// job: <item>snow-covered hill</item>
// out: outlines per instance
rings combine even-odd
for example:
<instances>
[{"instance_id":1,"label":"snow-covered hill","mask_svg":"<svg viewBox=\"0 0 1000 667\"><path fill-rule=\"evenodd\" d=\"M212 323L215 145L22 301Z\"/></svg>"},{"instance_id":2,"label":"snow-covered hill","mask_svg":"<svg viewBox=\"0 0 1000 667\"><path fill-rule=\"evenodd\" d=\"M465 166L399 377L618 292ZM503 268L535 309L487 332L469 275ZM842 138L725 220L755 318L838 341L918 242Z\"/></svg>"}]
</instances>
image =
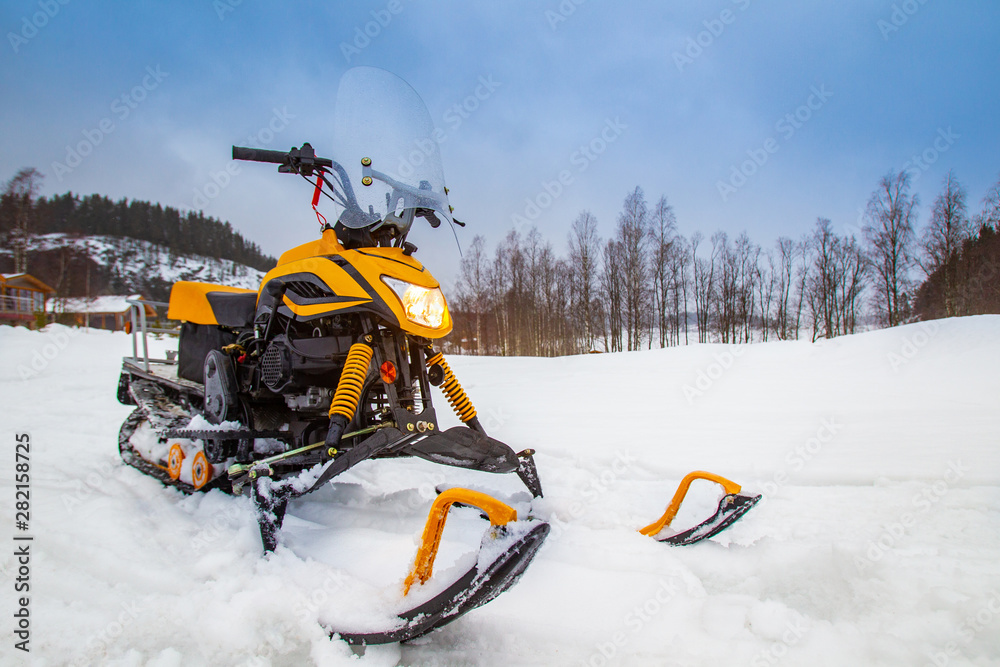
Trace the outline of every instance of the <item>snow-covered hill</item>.
<instances>
[{"instance_id":1,"label":"snow-covered hill","mask_svg":"<svg viewBox=\"0 0 1000 667\"><path fill-rule=\"evenodd\" d=\"M102 332L76 333L55 325L40 333L0 326L0 438L9 453L0 460L0 513L9 538L14 535L14 434L31 436L31 659L41 665L348 665L997 665L1000 654L1000 316L982 316L900 327L812 344L794 341L741 347L706 345L655 351L549 359L449 358L490 433L517 448L534 447L546 494L533 511L553 524L552 534L519 585L485 607L408 646L370 647L360 663L342 642L328 640L318 623L361 622L397 598L436 486L446 482L517 495L518 480L440 467L421 461L365 462L323 491L291 504L280 550L264 560L249 501L215 492L186 497L118 462L117 427L130 411L114 399L120 357L132 348L127 336ZM711 541L687 548L670 548L635 532L660 514L680 478L691 469L707 469L731 478L766 498L737 524ZM449 521L437 576L478 543L483 527L473 510L457 510ZM8 621L0 625L0 663L17 665L11 614L16 563L12 547L0 551ZM678 521L689 521L716 502L715 488L703 485ZM448 405L436 395L442 417Z\"/></svg>"},{"instance_id":2,"label":"snow-covered hill","mask_svg":"<svg viewBox=\"0 0 1000 667\"><path fill-rule=\"evenodd\" d=\"M101 267L106 267L109 272L126 291L141 291L141 285L155 281L169 285L178 280L186 280L221 283L238 287L257 289L265 272L229 260L197 255L178 254L165 247L145 241L124 237L95 235L89 236L76 236L54 233L30 237L29 252L42 252L63 248L67 248L91 258Z\"/></svg>"}]
</instances>

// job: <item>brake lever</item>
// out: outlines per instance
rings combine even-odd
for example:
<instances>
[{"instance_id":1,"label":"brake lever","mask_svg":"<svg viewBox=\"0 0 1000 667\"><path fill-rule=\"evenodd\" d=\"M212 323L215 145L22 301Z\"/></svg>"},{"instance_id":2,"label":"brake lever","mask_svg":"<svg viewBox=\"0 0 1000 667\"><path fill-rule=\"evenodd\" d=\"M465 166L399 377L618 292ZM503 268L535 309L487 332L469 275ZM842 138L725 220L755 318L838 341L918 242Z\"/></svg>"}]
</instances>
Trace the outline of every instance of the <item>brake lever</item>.
<instances>
[{"instance_id":1,"label":"brake lever","mask_svg":"<svg viewBox=\"0 0 1000 667\"><path fill-rule=\"evenodd\" d=\"M426 208L418 208L416 211L416 216L425 218L434 229L438 228L440 226L441 222L432 209Z\"/></svg>"},{"instance_id":2,"label":"brake lever","mask_svg":"<svg viewBox=\"0 0 1000 667\"><path fill-rule=\"evenodd\" d=\"M305 176L313 176L314 169L321 166L320 161L316 159L315 150L307 141L301 148L297 148L293 147L289 152L289 160L288 164L280 165L278 169L279 173L290 173L299 174Z\"/></svg>"}]
</instances>

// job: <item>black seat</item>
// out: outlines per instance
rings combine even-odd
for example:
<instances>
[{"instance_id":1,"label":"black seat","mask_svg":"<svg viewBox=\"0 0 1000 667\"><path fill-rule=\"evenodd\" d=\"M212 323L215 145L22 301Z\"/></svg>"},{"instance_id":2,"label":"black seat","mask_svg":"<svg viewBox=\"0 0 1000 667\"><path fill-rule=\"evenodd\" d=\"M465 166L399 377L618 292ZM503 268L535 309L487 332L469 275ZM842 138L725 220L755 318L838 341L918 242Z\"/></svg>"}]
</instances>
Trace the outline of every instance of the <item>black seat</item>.
<instances>
[{"instance_id":1,"label":"black seat","mask_svg":"<svg viewBox=\"0 0 1000 667\"><path fill-rule=\"evenodd\" d=\"M257 292L228 292L216 291L207 293L207 298L217 321L220 326L239 328L246 327L251 323L257 303Z\"/></svg>"}]
</instances>

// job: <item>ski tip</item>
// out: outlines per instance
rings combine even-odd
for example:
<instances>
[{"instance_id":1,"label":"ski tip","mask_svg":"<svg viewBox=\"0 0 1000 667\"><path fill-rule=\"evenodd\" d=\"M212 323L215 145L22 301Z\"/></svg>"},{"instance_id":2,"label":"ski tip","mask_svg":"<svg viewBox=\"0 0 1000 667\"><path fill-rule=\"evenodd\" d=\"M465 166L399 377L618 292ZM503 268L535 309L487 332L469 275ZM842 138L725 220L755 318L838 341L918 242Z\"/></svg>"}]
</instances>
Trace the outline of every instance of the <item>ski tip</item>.
<instances>
[{"instance_id":1,"label":"ski tip","mask_svg":"<svg viewBox=\"0 0 1000 667\"><path fill-rule=\"evenodd\" d=\"M759 494L753 495L735 493L725 495L720 501L718 508L715 514L705 521L691 528L663 538L654 538L658 541L667 543L673 546L685 546L692 545L714 536L726 529L738 520L756 504L763 497Z\"/></svg>"}]
</instances>

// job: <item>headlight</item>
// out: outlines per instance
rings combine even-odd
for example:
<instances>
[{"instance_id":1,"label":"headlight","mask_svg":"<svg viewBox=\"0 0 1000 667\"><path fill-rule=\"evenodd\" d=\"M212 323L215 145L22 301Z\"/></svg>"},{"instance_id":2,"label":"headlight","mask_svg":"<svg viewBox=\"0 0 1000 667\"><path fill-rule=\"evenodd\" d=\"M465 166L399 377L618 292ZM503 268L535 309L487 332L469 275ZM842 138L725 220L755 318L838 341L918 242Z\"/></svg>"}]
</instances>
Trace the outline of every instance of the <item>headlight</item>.
<instances>
[{"instance_id":1,"label":"headlight","mask_svg":"<svg viewBox=\"0 0 1000 667\"><path fill-rule=\"evenodd\" d=\"M386 276L382 276L383 282L390 287L399 298L403 306L407 319L417 324L434 329L441 328L444 321L446 306L442 291L438 288L427 288Z\"/></svg>"}]
</instances>

